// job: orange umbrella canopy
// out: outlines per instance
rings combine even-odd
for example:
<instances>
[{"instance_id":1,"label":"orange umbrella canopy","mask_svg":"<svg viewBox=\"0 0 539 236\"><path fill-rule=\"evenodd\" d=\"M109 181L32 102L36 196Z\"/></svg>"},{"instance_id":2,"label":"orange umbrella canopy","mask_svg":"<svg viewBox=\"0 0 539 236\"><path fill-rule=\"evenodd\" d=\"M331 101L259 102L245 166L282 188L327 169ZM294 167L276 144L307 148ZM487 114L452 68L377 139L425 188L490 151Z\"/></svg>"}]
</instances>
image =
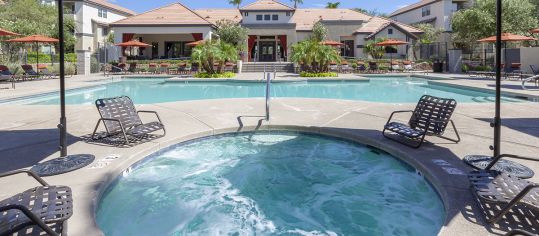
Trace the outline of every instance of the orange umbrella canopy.
<instances>
[{"instance_id":1,"label":"orange umbrella canopy","mask_svg":"<svg viewBox=\"0 0 539 236\"><path fill-rule=\"evenodd\" d=\"M336 46L340 46L344 44L336 41L328 40L327 40L325 41L320 42L321 45Z\"/></svg>"},{"instance_id":2,"label":"orange umbrella canopy","mask_svg":"<svg viewBox=\"0 0 539 236\"><path fill-rule=\"evenodd\" d=\"M393 39L388 39L381 42L375 44L375 46L390 46L405 45L409 43L404 41Z\"/></svg>"},{"instance_id":3,"label":"orange umbrella canopy","mask_svg":"<svg viewBox=\"0 0 539 236\"><path fill-rule=\"evenodd\" d=\"M502 36L501 41L506 41L504 42L511 41L515 42L520 41L530 41L537 40L537 39L530 37L519 35L508 33L503 33ZM478 42L496 42L496 36L492 36L482 39L478 40Z\"/></svg>"},{"instance_id":4,"label":"orange umbrella canopy","mask_svg":"<svg viewBox=\"0 0 539 236\"><path fill-rule=\"evenodd\" d=\"M196 41L185 44L187 46L193 46L191 47L196 46L203 44L205 41L206 40L199 40L197 41Z\"/></svg>"},{"instance_id":5,"label":"orange umbrella canopy","mask_svg":"<svg viewBox=\"0 0 539 236\"><path fill-rule=\"evenodd\" d=\"M133 41L124 42L122 43L116 44L116 46L129 47L140 47L142 48L149 47L152 45L141 42L133 40Z\"/></svg>"},{"instance_id":6,"label":"orange umbrella canopy","mask_svg":"<svg viewBox=\"0 0 539 236\"><path fill-rule=\"evenodd\" d=\"M0 28L0 36L15 36L19 35L19 34L9 31L5 30Z\"/></svg>"},{"instance_id":7,"label":"orange umbrella canopy","mask_svg":"<svg viewBox=\"0 0 539 236\"><path fill-rule=\"evenodd\" d=\"M46 36L40 35L30 35L32 36L27 36L25 37L6 40L6 42L11 42L30 43L58 43L59 41L58 39L52 38Z\"/></svg>"}]
</instances>

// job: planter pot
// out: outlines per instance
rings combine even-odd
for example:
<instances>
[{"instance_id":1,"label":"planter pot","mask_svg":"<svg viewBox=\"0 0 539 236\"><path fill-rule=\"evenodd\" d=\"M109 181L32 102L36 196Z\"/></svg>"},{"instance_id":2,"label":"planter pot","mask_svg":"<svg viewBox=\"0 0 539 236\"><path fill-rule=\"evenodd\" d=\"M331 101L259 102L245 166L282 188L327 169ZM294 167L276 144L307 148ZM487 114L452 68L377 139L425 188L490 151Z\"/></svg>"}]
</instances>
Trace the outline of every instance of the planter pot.
<instances>
[{"instance_id":1,"label":"planter pot","mask_svg":"<svg viewBox=\"0 0 539 236\"><path fill-rule=\"evenodd\" d=\"M433 72L436 73L442 73L443 71L443 62L434 62L433 65Z\"/></svg>"}]
</instances>

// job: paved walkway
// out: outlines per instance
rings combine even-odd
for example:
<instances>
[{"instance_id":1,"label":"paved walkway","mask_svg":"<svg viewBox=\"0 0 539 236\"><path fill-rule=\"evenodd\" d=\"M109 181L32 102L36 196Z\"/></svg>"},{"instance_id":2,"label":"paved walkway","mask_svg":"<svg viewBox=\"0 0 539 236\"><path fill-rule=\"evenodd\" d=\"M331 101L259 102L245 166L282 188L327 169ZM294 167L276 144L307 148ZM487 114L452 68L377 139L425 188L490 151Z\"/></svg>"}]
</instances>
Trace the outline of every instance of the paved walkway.
<instances>
[{"instance_id":1,"label":"paved walkway","mask_svg":"<svg viewBox=\"0 0 539 236\"><path fill-rule=\"evenodd\" d=\"M91 133L98 117L95 107L87 105L72 105L67 108L69 139L69 153L92 153L97 159L92 166L66 174L45 178L49 183L69 185L73 188L75 212L69 223L70 235L101 235L93 219L99 195L111 180L136 161L166 146L197 137L235 131L293 129L338 136L357 141L383 149L416 167L437 188L446 206L447 218L440 235L484 235L501 234L506 231L510 222L494 226L484 226L482 215L472 197L465 174L470 169L459 160L466 154L490 154L489 146L492 142L492 129L488 125L493 113L493 104L459 104L454 119L462 137L462 143L456 144L437 138L427 138L429 142L420 149L412 149L383 138L380 131L391 111L413 108L413 104L385 104L357 101L317 99L282 99L272 100L272 116L269 122L263 121L264 109L264 99L232 99L177 102L138 106L142 109L158 111L167 127L166 137L129 148L121 148L84 142L81 138ZM27 168L38 162L57 157L58 135L56 128L58 122L59 106L40 106L2 105L2 122L0 126L0 172L21 168ZM502 131L502 152L536 156L539 151L539 103L503 103L502 107L504 120ZM0 200L35 185L32 180L23 175L0 179ZM40 85L56 86L57 81L37 81L29 83L28 88L34 91L47 90ZM539 172L539 162L518 161ZM92 78L80 78L80 84L92 84ZM105 158L112 155L119 156L116 161L104 162ZM68 87L79 86L73 80ZM39 88L34 88L30 83L40 84ZM539 176L531 179L539 183ZM454 170L453 175L447 170Z\"/></svg>"}]
</instances>

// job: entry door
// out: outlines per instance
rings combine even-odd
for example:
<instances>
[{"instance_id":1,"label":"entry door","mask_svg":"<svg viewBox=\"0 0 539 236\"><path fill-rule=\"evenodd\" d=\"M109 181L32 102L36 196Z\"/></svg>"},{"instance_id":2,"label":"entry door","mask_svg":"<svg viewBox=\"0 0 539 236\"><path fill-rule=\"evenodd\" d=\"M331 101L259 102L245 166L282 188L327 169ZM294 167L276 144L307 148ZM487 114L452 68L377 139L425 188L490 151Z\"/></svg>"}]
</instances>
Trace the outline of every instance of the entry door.
<instances>
[{"instance_id":1,"label":"entry door","mask_svg":"<svg viewBox=\"0 0 539 236\"><path fill-rule=\"evenodd\" d=\"M276 49L276 43L274 42L266 42L262 41L261 43L260 41L261 50L260 57L260 61L264 61L269 62L275 61Z\"/></svg>"}]
</instances>

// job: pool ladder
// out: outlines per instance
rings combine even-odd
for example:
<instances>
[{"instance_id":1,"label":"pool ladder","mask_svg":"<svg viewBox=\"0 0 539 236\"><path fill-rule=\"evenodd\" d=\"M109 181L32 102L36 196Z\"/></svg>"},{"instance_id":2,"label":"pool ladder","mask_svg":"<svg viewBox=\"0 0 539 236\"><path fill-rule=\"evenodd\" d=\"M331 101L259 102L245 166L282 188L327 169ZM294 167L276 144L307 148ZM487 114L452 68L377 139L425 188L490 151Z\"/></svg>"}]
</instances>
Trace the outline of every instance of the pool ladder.
<instances>
[{"instance_id":1,"label":"pool ladder","mask_svg":"<svg viewBox=\"0 0 539 236\"><path fill-rule=\"evenodd\" d=\"M270 107L271 93L270 95L271 87L271 73L269 72L265 72L267 71L266 64L264 67L264 75L263 79L266 79L266 84L265 103L265 120L268 121L269 121L270 117ZM273 77L275 80L276 76L276 68L277 67L273 66Z\"/></svg>"}]
</instances>

